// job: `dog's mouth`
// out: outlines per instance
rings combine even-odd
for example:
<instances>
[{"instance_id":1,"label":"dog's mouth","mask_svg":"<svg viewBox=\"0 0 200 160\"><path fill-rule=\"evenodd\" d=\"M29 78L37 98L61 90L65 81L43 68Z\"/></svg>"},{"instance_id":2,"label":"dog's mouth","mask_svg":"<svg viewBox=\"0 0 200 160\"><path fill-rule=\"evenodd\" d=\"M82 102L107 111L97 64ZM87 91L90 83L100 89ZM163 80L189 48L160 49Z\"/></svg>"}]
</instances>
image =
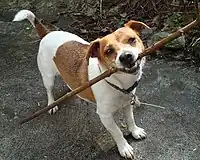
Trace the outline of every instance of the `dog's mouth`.
<instances>
[{"instance_id":1,"label":"dog's mouth","mask_svg":"<svg viewBox=\"0 0 200 160\"><path fill-rule=\"evenodd\" d=\"M137 61L131 64L126 65L126 67L122 68L121 68L118 70L125 73L134 74L136 75L138 72L140 68L141 60L137 60Z\"/></svg>"}]
</instances>

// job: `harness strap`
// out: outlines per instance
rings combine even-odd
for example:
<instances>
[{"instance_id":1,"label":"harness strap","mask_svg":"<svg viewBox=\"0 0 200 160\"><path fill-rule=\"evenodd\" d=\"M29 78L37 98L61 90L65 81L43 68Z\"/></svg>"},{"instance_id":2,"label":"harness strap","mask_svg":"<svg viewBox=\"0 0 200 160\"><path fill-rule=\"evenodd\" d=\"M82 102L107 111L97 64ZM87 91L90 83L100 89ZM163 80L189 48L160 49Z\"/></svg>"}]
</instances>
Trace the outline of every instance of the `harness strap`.
<instances>
[{"instance_id":1,"label":"harness strap","mask_svg":"<svg viewBox=\"0 0 200 160\"><path fill-rule=\"evenodd\" d=\"M105 80L110 86L121 92L125 94L130 94L131 92L132 91L138 86L139 82L140 81L136 81L132 86L127 89L122 89L110 82L106 80Z\"/></svg>"},{"instance_id":2,"label":"harness strap","mask_svg":"<svg viewBox=\"0 0 200 160\"><path fill-rule=\"evenodd\" d=\"M132 86L127 89L122 89L119 87L110 82L105 79L104 79L110 86L119 91L125 94L130 94L131 92L132 91L138 86L139 82L140 81L136 81ZM101 72L100 66L98 64L99 71Z\"/></svg>"}]
</instances>

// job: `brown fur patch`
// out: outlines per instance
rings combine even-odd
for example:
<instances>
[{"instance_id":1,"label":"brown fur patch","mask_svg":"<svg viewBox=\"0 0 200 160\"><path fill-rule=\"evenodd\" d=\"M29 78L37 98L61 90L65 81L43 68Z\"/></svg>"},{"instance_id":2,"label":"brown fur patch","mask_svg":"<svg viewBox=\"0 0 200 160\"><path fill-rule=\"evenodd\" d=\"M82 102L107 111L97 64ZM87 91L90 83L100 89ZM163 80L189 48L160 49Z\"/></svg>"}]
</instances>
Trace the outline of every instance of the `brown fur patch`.
<instances>
[{"instance_id":1,"label":"brown fur patch","mask_svg":"<svg viewBox=\"0 0 200 160\"><path fill-rule=\"evenodd\" d=\"M88 80L88 63L89 57L97 57L102 66L104 66L109 69L117 57L117 53L121 48L128 47L135 47L139 49L144 50L144 46L142 41L139 37L137 32L132 28L131 23L135 28L135 26L146 25L138 21L133 21L123 27L118 29L114 32L100 39L95 40L89 45L79 43L74 41L69 42L65 43L58 48L55 56L54 61L62 77L69 86L74 89L89 81ZM90 101L96 101L93 94L91 88L89 88L81 92L79 96ZM135 44L129 43L131 38L135 38Z\"/></svg>"},{"instance_id":2,"label":"brown fur patch","mask_svg":"<svg viewBox=\"0 0 200 160\"><path fill-rule=\"evenodd\" d=\"M77 42L71 41L72 42L67 42L62 45L57 49L56 56L54 57L54 61L64 81L69 85L72 90L82 85L87 82L88 82L88 62L86 56L88 51L89 45L83 44ZM85 90L78 94L81 98L91 101L95 102L95 99L92 91L91 88L89 88Z\"/></svg>"},{"instance_id":3,"label":"brown fur patch","mask_svg":"<svg viewBox=\"0 0 200 160\"><path fill-rule=\"evenodd\" d=\"M36 18L35 17L35 22L34 20L35 27L39 36L41 39L47 34L52 31L61 30L59 28L55 26L50 23L46 22L48 21L41 20L41 21Z\"/></svg>"},{"instance_id":4,"label":"brown fur patch","mask_svg":"<svg viewBox=\"0 0 200 160\"><path fill-rule=\"evenodd\" d=\"M45 26L44 26L36 17L34 22L35 26L35 27L37 31L40 38L43 38L48 32Z\"/></svg>"},{"instance_id":5,"label":"brown fur patch","mask_svg":"<svg viewBox=\"0 0 200 160\"><path fill-rule=\"evenodd\" d=\"M135 42L134 46L139 49L144 50L144 46L142 41L139 37L136 31L132 30L131 28L127 26L128 27L123 27L118 29L114 32L98 40L100 44L99 51L99 56L101 65L102 64L108 68L110 68L111 65L115 60L117 56L117 52L123 47L130 47L133 45L128 42L130 38L135 38L136 40L136 44ZM107 53L107 50L111 48L114 51L110 54Z\"/></svg>"}]
</instances>

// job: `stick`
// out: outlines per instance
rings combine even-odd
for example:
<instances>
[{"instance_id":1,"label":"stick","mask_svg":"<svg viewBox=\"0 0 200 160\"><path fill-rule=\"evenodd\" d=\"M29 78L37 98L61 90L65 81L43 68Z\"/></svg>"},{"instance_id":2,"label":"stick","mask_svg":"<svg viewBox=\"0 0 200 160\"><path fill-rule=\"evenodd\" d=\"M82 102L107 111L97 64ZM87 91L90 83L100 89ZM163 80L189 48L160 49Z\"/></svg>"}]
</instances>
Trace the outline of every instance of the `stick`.
<instances>
[{"instance_id":1,"label":"stick","mask_svg":"<svg viewBox=\"0 0 200 160\"><path fill-rule=\"evenodd\" d=\"M107 77L108 77L117 71L117 68L113 67L112 68L106 71L100 75L91 80L83 85L70 92L69 92L63 96L61 97L53 103L51 105L47 106L40 110L39 110L30 116L23 119L18 123L22 124L31 120L37 117L41 114L48 111L48 110L53 108L60 103L65 100L81 92L94 84Z\"/></svg>"},{"instance_id":2,"label":"stick","mask_svg":"<svg viewBox=\"0 0 200 160\"><path fill-rule=\"evenodd\" d=\"M100 16L102 19L102 6L103 0L100 0Z\"/></svg>"},{"instance_id":3,"label":"stick","mask_svg":"<svg viewBox=\"0 0 200 160\"><path fill-rule=\"evenodd\" d=\"M164 109L166 108L158 105L152 104L141 102L140 103L140 104L153 107L163 109Z\"/></svg>"},{"instance_id":4,"label":"stick","mask_svg":"<svg viewBox=\"0 0 200 160\"><path fill-rule=\"evenodd\" d=\"M195 4L196 14L196 19L199 20L199 16L200 18L199 14L198 1L199 0L195 0Z\"/></svg>"},{"instance_id":5,"label":"stick","mask_svg":"<svg viewBox=\"0 0 200 160\"><path fill-rule=\"evenodd\" d=\"M175 39L183 35L187 32L193 28L197 26L200 27L199 9L198 6L198 0L195 0L196 17L196 20L192 21L191 23L187 25L175 32L169 35L165 38L151 46L144 50L144 52L140 53L138 59L142 59L141 58L150 54L151 54L157 50L158 50L166 44Z\"/></svg>"},{"instance_id":6,"label":"stick","mask_svg":"<svg viewBox=\"0 0 200 160\"><path fill-rule=\"evenodd\" d=\"M151 46L144 50L144 52L140 53L138 59L141 59L143 57L153 53L157 50L158 50L166 44L175 39L181 36L185 33L192 29L193 28L200 25L200 20L197 19L195 20L186 26L173 33L169 35L165 38Z\"/></svg>"},{"instance_id":7,"label":"stick","mask_svg":"<svg viewBox=\"0 0 200 160\"><path fill-rule=\"evenodd\" d=\"M22 124L31 120L37 117L41 114L47 112L48 110L53 108L60 103L65 100L77 94L86 89L94 84L118 71L124 71L123 69L119 69L114 67L109 70L106 71L102 74L88 82L72 91L63 96L50 105L36 112L32 115L21 120L19 123ZM197 19L186 26L171 34L167 37L158 42L152 46L144 50L144 52L140 53L138 59L140 59L143 57L153 53L157 50L159 49L169 42L179 37L193 28L200 25L199 15L198 17L197 15ZM195 6L197 10L197 14L199 14L198 9L198 5L197 0L196 1ZM130 72L126 70L124 70L127 72ZM131 70L130 71L131 73Z\"/></svg>"}]
</instances>

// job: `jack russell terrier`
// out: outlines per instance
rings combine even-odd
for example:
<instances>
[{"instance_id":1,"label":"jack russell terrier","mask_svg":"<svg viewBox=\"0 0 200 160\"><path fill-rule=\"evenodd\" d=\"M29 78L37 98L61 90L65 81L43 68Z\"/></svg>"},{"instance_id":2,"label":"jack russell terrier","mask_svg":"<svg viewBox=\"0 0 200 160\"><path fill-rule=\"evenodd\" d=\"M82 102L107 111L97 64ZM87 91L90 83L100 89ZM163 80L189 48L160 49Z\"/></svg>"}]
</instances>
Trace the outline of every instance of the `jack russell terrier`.
<instances>
[{"instance_id":1,"label":"jack russell terrier","mask_svg":"<svg viewBox=\"0 0 200 160\"><path fill-rule=\"evenodd\" d=\"M78 94L79 97L87 101L95 103L97 106L97 112L101 121L105 127L110 133L116 142L120 155L126 158L134 158L133 147L129 145L122 132L115 122L113 118L114 113L119 109L123 109L127 123L128 129L132 134L135 139L141 139L146 137L146 134L144 130L136 125L133 114L133 106L130 102L130 94L135 95L137 85L142 75L142 68L145 62L144 58L136 62L139 53L140 53L145 49L142 41L139 37L140 32L144 29L149 27L142 22L131 20L122 27L102 38L99 38L90 43L76 35L68 32L60 31L56 31L48 32L45 27L35 16L31 11L25 10L20 10L15 16L14 21L21 21L27 18L36 29L39 35L42 39L40 43L37 58L38 67L41 73L44 85L47 91L48 101L48 105L54 102L54 98L52 92L55 76L60 74L70 89L74 89L80 86L89 80L99 75L113 65L113 64L120 68L128 69L135 68L133 73L123 72L119 71L113 74L109 77L99 82ZM58 110L57 106L49 111L50 114L54 113Z\"/></svg>"}]
</instances>

